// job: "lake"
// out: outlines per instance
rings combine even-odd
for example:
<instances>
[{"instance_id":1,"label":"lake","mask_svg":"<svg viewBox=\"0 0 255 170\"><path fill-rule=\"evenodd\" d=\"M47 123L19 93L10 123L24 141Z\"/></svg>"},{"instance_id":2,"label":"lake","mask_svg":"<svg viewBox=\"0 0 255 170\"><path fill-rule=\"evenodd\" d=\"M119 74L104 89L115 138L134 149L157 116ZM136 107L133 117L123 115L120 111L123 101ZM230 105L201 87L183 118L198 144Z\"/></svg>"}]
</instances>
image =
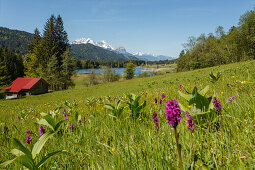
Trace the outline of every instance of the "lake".
<instances>
[{"instance_id":1,"label":"lake","mask_svg":"<svg viewBox=\"0 0 255 170\"><path fill-rule=\"evenodd\" d=\"M101 73L105 70L107 69L105 68L99 68L97 69L78 69L77 68L76 73L87 73L87 74L92 72L94 70L95 73ZM142 73L147 69L145 68L136 67L135 74L136 75L140 73ZM116 72L120 73L123 77L124 73L125 68L111 68L114 69Z\"/></svg>"}]
</instances>

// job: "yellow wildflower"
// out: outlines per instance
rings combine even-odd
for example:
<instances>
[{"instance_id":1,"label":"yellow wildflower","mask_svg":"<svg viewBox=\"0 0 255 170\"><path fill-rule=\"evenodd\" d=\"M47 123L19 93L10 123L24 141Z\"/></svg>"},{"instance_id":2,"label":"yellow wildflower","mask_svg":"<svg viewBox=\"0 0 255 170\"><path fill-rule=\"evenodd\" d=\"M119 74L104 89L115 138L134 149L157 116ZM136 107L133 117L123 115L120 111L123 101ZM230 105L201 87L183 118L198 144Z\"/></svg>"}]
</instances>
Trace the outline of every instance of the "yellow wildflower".
<instances>
[{"instance_id":1,"label":"yellow wildflower","mask_svg":"<svg viewBox=\"0 0 255 170\"><path fill-rule=\"evenodd\" d=\"M116 149L112 148L112 152L116 151L114 150Z\"/></svg>"},{"instance_id":2,"label":"yellow wildflower","mask_svg":"<svg viewBox=\"0 0 255 170\"><path fill-rule=\"evenodd\" d=\"M232 76L232 78L235 78L235 76Z\"/></svg>"},{"instance_id":3,"label":"yellow wildflower","mask_svg":"<svg viewBox=\"0 0 255 170\"><path fill-rule=\"evenodd\" d=\"M193 107L189 105L188 108L191 109Z\"/></svg>"},{"instance_id":4,"label":"yellow wildflower","mask_svg":"<svg viewBox=\"0 0 255 170\"><path fill-rule=\"evenodd\" d=\"M221 92L222 95L224 92Z\"/></svg>"},{"instance_id":5,"label":"yellow wildflower","mask_svg":"<svg viewBox=\"0 0 255 170\"><path fill-rule=\"evenodd\" d=\"M245 81L241 81L240 80L241 84L245 84Z\"/></svg>"}]
</instances>

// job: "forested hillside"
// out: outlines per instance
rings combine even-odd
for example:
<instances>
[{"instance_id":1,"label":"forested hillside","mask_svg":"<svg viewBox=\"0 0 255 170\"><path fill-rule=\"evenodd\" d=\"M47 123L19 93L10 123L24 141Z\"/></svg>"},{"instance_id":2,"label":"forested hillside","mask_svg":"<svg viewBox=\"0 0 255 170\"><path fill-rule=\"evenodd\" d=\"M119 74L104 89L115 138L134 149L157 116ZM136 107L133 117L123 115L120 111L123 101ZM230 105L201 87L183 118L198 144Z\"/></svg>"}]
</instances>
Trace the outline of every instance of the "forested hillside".
<instances>
[{"instance_id":1,"label":"forested hillside","mask_svg":"<svg viewBox=\"0 0 255 170\"><path fill-rule=\"evenodd\" d=\"M191 70L208 67L224 64L237 62L255 59L255 11L253 10L247 12L241 16L239 21L238 26L232 26L228 32L224 31L223 27L219 26L216 30L215 34L207 34L209 35L201 34L198 38L193 37L189 37L188 43L184 44L185 49L180 53L179 58L177 62L178 66L177 70L180 71Z\"/></svg>"},{"instance_id":2,"label":"forested hillside","mask_svg":"<svg viewBox=\"0 0 255 170\"><path fill-rule=\"evenodd\" d=\"M0 46L9 48L11 51L17 53L22 54L26 54L28 51L28 44L31 42L33 34L23 31L15 30L7 29L9 28L0 27Z\"/></svg>"},{"instance_id":3,"label":"forested hillside","mask_svg":"<svg viewBox=\"0 0 255 170\"><path fill-rule=\"evenodd\" d=\"M112 51L107 50L102 48L88 43L89 44L72 44L71 47L71 54L76 58L81 59L85 59L97 61L125 61L129 59L128 57L126 57L122 54L118 54ZM132 59L137 59L134 57L130 58Z\"/></svg>"},{"instance_id":4,"label":"forested hillside","mask_svg":"<svg viewBox=\"0 0 255 170\"><path fill-rule=\"evenodd\" d=\"M138 59L134 57L126 57L122 54L118 54L112 51L107 50L97 46L90 44L72 44L71 47L71 54L75 57L73 58L100 61L126 61L130 59L134 60ZM13 52L24 55L28 53L29 48L34 48L28 45L31 44L33 35L33 34L23 31L15 30L7 29L9 28L0 27L0 46L8 48Z\"/></svg>"}]
</instances>

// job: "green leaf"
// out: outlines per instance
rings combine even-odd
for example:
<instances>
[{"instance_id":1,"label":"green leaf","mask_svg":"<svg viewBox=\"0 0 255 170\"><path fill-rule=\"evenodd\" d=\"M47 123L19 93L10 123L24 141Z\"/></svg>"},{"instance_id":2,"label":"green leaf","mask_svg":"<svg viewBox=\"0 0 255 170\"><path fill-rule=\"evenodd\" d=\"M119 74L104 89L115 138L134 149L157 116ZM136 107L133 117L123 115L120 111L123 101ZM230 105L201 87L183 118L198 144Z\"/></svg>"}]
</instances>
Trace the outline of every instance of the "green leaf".
<instances>
[{"instance_id":1,"label":"green leaf","mask_svg":"<svg viewBox=\"0 0 255 170\"><path fill-rule=\"evenodd\" d=\"M0 164L0 167L4 167L10 164L15 161L18 157L15 158L11 160L6 161Z\"/></svg>"},{"instance_id":2,"label":"green leaf","mask_svg":"<svg viewBox=\"0 0 255 170\"><path fill-rule=\"evenodd\" d=\"M179 102L178 105L179 103L180 108L182 111L191 113L191 111L186 107Z\"/></svg>"},{"instance_id":3,"label":"green leaf","mask_svg":"<svg viewBox=\"0 0 255 170\"><path fill-rule=\"evenodd\" d=\"M54 118L50 115L47 115L43 117L52 127L55 127L55 122Z\"/></svg>"},{"instance_id":4,"label":"green leaf","mask_svg":"<svg viewBox=\"0 0 255 170\"><path fill-rule=\"evenodd\" d=\"M17 149L13 149L9 152L18 157L25 154L24 153L24 152L21 151Z\"/></svg>"},{"instance_id":5,"label":"green leaf","mask_svg":"<svg viewBox=\"0 0 255 170\"><path fill-rule=\"evenodd\" d=\"M17 157L16 161L24 166L29 169L34 169L34 165L35 167L33 159L31 159L28 157L26 156L28 155L23 155L19 157Z\"/></svg>"},{"instance_id":6,"label":"green leaf","mask_svg":"<svg viewBox=\"0 0 255 170\"><path fill-rule=\"evenodd\" d=\"M39 138L39 139L35 144L33 147L32 152L32 156L33 160L35 158L37 154L39 154L44 145L47 141L48 139L54 135L54 132L50 131L51 132L47 132Z\"/></svg>"},{"instance_id":7,"label":"green leaf","mask_svg":"<svg viewBox=\"0 0 255 170\"><path fill-rule=\"evenodd\" d=\"M54 128L54 131L57 132L62 123L63 123L67 120L62 120L58 122Z\"/></svg>"},{"instance_id":8,"label":"green leaf","mask_svg":"<svg viewBox=\"0 0 255 170\"><path fill-rule=\"evenodd\" d=\"M64 150L60 151L53 152L48 154L40 160L40 161L36 166L36 168L39 168L50 158L61 153L67 152Z\"/></svg>"},{"instance_id":9,"label":"green leaf","mask_svg":"<svg viewBox=\"0 0 255 170\"><path fill-rule=\"evenodd\" d=\"M50 124L44 119L42 119L37 122L37 123L41 125L44 125L48 127L53 130L54 130L54 127Z\"/></svg>"},{"instance_id":10,"label":"green leaf","mask_svg":"<svg viewBox=\"0 0 255 170\"><path fill-rule=\"evenodd\" d=\"M204 89L199 92L202 96L206 96L205 95L208 91L209 89L209 85L207 85Z\"/></svg>"},{"instance_id":11,"label":"green leaf","mask_svg":"<svg viewBox=\"0 0 255 170\"><path fill-rule=\"evenodd\" d=\"M114 108L115 107L110 104L107 104L104 106L106 109L113 110Z\"/></svg>"},{"instance_id":12,"label":"green leaf","mask_svg":"<svg viewBox=\"0 0 255 170\"><path fill-rule=\"evenodd\" d=\"M185 94L180 91L178 91L179 95L188 101L191 99L191 96L187 94Z\"/></svg>"},{"instance_id":13,"label":"green leaf","mask_svg":"<svg viewBox=\"0 0 255 170\"><path fill-rule=\"evenodd\" d=\"M196 93L189 102L189 105L196 104L196 108L201 110L201 112L207 111L209 107L209 103L206 97L203 96L197 93Z\"/></svg>"},{"instance_id":14,"label":"green leaf","mask_svg":"<svg viewBox=\"0 0 255 170\"><path fill-rule=\"evenodd\" d=\"M17 139L15 138L14 137L13 142L14 147L17 147L18 149L19 150L29 157L31 159L32 159L32 155L30 151Z\"/></svg>"},{"instance_id":15,"label":"green leaf","mask_svg":"<svg viewBox=\"0 0 255 170\"><path fill-rule=\"evenodd\" d=\"M40 113L43 118L45 116L49 114L43 112L41 113Z\"/></svg>"}]
</instances>

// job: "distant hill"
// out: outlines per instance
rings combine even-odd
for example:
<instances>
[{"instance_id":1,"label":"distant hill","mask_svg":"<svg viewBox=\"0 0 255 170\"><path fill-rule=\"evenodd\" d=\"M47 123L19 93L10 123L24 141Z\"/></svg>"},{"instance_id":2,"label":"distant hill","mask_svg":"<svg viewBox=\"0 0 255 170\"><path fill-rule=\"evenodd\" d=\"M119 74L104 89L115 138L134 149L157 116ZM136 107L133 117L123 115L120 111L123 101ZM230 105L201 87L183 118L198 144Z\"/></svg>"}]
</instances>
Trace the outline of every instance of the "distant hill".
<instances>
[{"instance_id":1,"label":"distant hill","mask_svg":"<svg viewBox=\"0 0 255 170\"><path fill-rule=\"evenodd\" d=\"M12 30L4 27L0 27L0 46L9 48L12 51L16 53L22 54L26 54L28 51L28 44L31 42L33 34L23 31L16 30Z\"/></svg>"},{"instance_id":2,"label":"distant hill","mask_svg":"<svg viewBox=\"0 0 255 170\"><path fill-rule=\"evenodd\" d=\"M126 57L122 54L118 54L112 51L107 50L103 48L87 43L89 44L71 44L71 54L77 58L80 59L87 59L99 61L125 61L130 59L134 59L137 60L137 58L133 57L132 58Z\"/></svg>"},{"instance_id":3,"label":"distant hill","mask_svg":"<svg viewBox=\"0 0 255 170\"><path fill-rule=\"evenodd\" d=\"M89 44L71 44L71 53L75 58L82 59L87 59L99 61L99 60L104 61L125 61L130 59L135 60L137 60L137 58L132 56L129 57L122 54L118 54L117 52L110 51L106 49L87 43ZM24 54L28 53L28 45L32 40L33 34L23 31L15 30L7 29L9 28L0 27L0 46L10 48L11 51L24 55Z\"/></svg>"}]
</instances>

